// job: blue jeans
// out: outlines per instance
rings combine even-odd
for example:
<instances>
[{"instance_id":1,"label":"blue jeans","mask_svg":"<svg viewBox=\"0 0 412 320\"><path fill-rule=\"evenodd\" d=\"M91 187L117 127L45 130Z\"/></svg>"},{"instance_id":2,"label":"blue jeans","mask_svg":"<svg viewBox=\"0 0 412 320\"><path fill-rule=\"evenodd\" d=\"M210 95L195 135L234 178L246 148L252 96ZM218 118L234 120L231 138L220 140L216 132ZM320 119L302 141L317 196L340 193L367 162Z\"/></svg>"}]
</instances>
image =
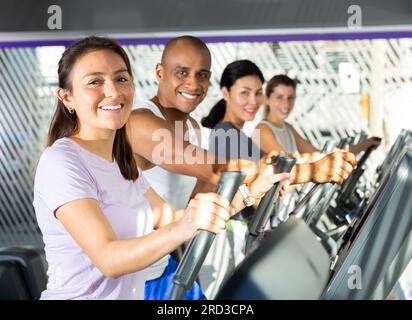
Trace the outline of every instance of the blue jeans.
<instances>
[{"instance_id":1,"label":"blue jeans","mask_svg":"<svg viewBox=\"0 0 412 320\"><path fill-rule=\"evenodd\" d=\"M154 279L146 281L145 286L144 300L169 300L170 295L173 283L172 280L179 263L170 257L169 258L168 264L163 273L159 278ZM204 294L202 290L197 282L195 282L190 290L187 291L184 297L184 300L199 300L204 298Z\"/></svg>"}]
</instances>

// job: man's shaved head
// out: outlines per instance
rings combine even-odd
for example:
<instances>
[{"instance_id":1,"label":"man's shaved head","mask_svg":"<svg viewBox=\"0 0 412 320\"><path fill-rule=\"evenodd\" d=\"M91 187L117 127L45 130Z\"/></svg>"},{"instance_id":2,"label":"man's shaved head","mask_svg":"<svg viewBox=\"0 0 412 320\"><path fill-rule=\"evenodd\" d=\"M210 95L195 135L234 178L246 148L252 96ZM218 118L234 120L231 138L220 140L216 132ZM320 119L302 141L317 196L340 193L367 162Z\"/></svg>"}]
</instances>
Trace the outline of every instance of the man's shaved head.
<instances>
[{"instance_id":1,"label":"man's shaved head","mask_svg":"<svg viewBox=\"0 0 412 320\"><path fill-rule=\"evenodd\" d=\"M210 59L210 52L208 48L204 42L198 38L192 36L187 35L183 36L177 37L171 40L166 44L162 54L161 60L161 64L164 64L170 54L176 46L181 45L189 46L198 50L201 51L207 52L207 53Z\"/></svg>"},{"instance_id":2,"label":"man's shaved head","mask_svg":"<svg viewBox=\"0 0 412 320\"><path fill-rule=\"evenodd\" d=\"M182 36L172 39L165 47L162 56L161 63L157 64L156 69L156 77L159 83L157 96L162 106L175 109L186 115L193 111L201 102L206 95L210 81L211 55L209 50L203 41L195 37L189 36Z\"/></svg>"}]
</instances>

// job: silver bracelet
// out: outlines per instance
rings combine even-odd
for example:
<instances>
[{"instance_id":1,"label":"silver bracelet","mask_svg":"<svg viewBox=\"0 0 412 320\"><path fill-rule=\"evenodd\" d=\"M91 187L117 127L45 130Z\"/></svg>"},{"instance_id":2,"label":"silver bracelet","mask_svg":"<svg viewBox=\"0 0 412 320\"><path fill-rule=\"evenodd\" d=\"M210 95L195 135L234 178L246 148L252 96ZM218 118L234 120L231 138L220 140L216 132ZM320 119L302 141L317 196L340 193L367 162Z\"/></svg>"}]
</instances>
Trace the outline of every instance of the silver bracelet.
<instances>
[{"instance_id":1,"label":"silver bracelet","mask_svg":"<svg viewBox=\"0 0 412 320\"><path fill-rule=\"evenodd\" d=\"M246 207L249 207L255 204L256 203L256 199L252 196L248 187L246 184L242 184L239 188L240 194L242 195L243 201Z\"/></svg>"}]
</instances>

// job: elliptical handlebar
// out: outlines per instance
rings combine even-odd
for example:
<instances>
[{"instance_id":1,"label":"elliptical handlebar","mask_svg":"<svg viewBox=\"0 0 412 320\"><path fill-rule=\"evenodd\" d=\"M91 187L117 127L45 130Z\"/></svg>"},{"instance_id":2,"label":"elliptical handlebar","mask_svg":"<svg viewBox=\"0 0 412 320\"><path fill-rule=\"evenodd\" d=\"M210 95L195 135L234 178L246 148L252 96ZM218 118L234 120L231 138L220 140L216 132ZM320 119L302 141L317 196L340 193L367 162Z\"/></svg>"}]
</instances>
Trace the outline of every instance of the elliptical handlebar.
<instances>
[{"instance_id":1,"label":"elliptical handlebar","mask_svg":"<svg viewBox=\"0 0 412 320\"><path fill-rule=\"evenodd\" d=\"M364 153L357 163L357 167L353 170L351 174L343 184L341 188L341 192L337 200L338 205L336 206L342 206L349 198L352 193L354 188L359 180L359 179L364 171L363 167L365 163L374 149L374 146L370 146Z\"/></svg>"},{"instance_id":2,"label":"elliptical handlebar","mask_svg":"<svg viewBox=\"0 0 412 320\"><path fill-rule=\"evenodd\" d=\"M170 300L182 300L187 290L189 290L192 286L199 273L201 267L217 234L204 230L199 230L195 236L191 240L182 257L173 279L173 284L170 296ZM246 175L240 171L227 171L222 173L217 187L216 192L231 202L237 190L243 181Z\"/></svg>"},{"instance_id":3,"label":"elliptical handlebar","mask_svg":"<svg viewBox=\"0 0 412 320\"><path fill-rule=\"evenodd\" d=\"M279 197L279 191L281 186L281 182L277 182L268 190L262 199L256 211L253 215L249 224L248 229L249 230L245 246L245 252L249 251L253 241L256 239L263 230L264 227L269 220L275 209L275 205ZM272 157L272 165L275 165L275 173L282 173L291 171L296 162L295 158L280 156Z\"/></svg>"},{"instance_id":4,"label":"elliptical handlebar","mask_svg":"<svg viewBox=\"0 0 412 320\"><path fill-rule=\"evenodd\" d=\"M256 236L260 233L272 214L274 210L274 208L279 196L279 191L281 186L281 182L276 182L266 193L262 199L249 224L249 233ZM275 173L282 173L291 171L296 162L295 158L279 156L277 157L272 157L272 165L276 165L275 169Z\"/></svg>"}]
</instances>

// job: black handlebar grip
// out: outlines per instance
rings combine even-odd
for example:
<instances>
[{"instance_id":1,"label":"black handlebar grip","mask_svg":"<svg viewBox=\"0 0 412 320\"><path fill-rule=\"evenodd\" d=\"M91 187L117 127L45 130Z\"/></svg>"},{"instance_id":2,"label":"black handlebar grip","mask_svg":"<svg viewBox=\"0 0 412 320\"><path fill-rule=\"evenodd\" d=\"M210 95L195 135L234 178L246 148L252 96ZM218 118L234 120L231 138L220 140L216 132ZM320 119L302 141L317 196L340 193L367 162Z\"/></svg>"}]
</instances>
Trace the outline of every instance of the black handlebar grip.
<instances>
[{"instance_id":1,"label":"black handlebar grip","mask_svg":"<svg viewBox=\"0 0 412 320\"><path fill-rule=\"evenodd\" d=\"M369 158L370 155L374 149L374 146L370 146L364 153L357 163L357 167L363 167L363 166L368 158Z\"/></svg>"},{"instance_id":2,"label":"black handlebar grip","mask_svg":"<svg viewBox=\"0 0 412 320\"><path fill-rule=\"evenodd\" d=\"M341 140L340 141L337 146L339 149L343 149L344 148L348 145L350 144L350 138L344 138Z\"/></svg>"},{"instance_id":3,"label":"black handlebar grip","mask_svg":"<svg viewBox=\"0 0 412 320\"><path fill-rule=\"evenodd\" d=\"M275 205L278 199L279 195L279 191L281 186L280 182L276 182L266 193L262 199L256 211L253 215L249 224L249 234L257 237L264 227L270 218L273 213L275 209ZM275 173L282 173L291 171L296 162L296 158L283 157L282 155L277 157L272 157L272 164L277 166L275 168Z\"/></svg>"},{"instance_id":4,"label":"black handlebar grip","mask_svg":"<svg viewBox=\"0 0 412 320\"><path fill-rule=\"evenodd\" d=\"M365 163L366 161L369 157L372 152L375 148L375 146L369 146L364 153L360 159L357 163L357 167L362 167ZM381 138L377 137L373 137L372 139L377 141L380 142L381 142Z\"/></svg>"},{"instance_id":5,"label":"black handlebar grip","mask_svg":"<svg viewBox=\"0 0 412 320\"><path fill-rule=\"evenodd\" d=\"M337 200L339 206L340 206L347 201L354 190L355 187L360 178L364 171L363 167L365 163L374 149L374 146L370 146L364 153L361 158L357 163L357 167L355 168L347 179L343 184L341 188L341 192Z\"/></svg>"},{"instance_id":6,"label":"black handlebar grip","mask_svg":"<svg viewBox=\"0 0 412 320\"><path fill-rule=\"evenodd\" d=\"M171 300L182 300L185 294L192 286L199 273L201 267L217 234L204 230L200 230L191 240L179 264L173 279L173 285L170 297ZM228 171L226 172L222 172L220 180L217 187L216 192L231 202L237 190L242 183L246 176L242 171Z\"/></svg>"}]
</instances>

